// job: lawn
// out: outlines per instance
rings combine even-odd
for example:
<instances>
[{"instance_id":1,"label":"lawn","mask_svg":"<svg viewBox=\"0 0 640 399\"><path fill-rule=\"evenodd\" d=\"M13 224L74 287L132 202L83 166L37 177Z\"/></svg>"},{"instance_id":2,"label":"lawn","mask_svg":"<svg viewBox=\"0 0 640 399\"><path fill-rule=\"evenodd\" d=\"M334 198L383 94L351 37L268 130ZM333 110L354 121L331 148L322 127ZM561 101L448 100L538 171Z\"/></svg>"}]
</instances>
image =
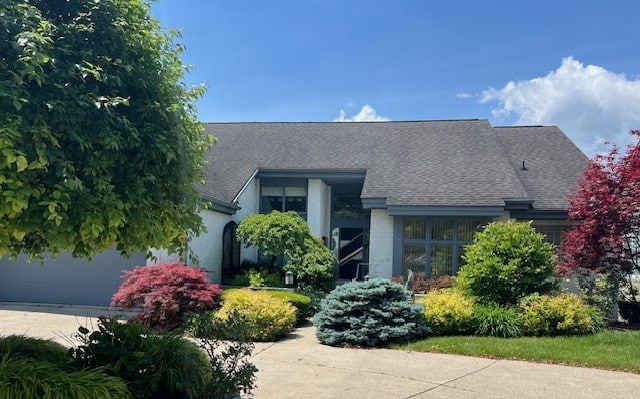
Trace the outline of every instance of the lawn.
<instances>
[{"instance_id":1,"label":"lawn","mask_svg":"<svg viewBox=\"0 0 640 399\"><path fill-rule=\"evenodd\" d=\"M625 371L640 373L640 330L616 330L610 329L594 335L574 337L528 337L504 339L504 338L468 336L454 336L432 337L406 344L393 346L393 349L466 355L482 357L526 360L539 362L579 366Z\"/></svg>"}]
</instances>

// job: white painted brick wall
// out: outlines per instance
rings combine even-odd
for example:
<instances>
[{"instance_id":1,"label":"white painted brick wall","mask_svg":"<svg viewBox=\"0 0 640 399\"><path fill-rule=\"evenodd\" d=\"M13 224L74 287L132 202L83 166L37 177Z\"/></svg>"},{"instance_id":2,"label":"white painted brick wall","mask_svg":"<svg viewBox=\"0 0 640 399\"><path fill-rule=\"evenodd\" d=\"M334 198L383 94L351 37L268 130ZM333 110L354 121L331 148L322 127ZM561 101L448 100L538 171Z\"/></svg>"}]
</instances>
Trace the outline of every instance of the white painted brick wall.
<instances>
[{"instance_id":1,"label":"white painted brick wall","mask_svg":"<svg viewBox=\"0 0 640 399\"><path fill-rule=\"evenodd\" d=\"M371 214L369 252L369 276L376 277L391 278L393 269L393 238L394 218L388 215L387 210L383 209L372 209Z\"/></svg>"},{"instance_id":2,"label":"white painted brick wall","mask_svg":"<svg viewBox=\"0 0 640 399\"><path fill-rule=\"evenodd\" d=\"M328 237L329 235L330 198L330 188L321 179L308 179L307 202L307 219L311 232L318 237Z\"/></svg>"},{"instance_id":3,"label":"white painted brick wall","mask_svg":"<svg viewBox=\"0 0 640 399\"><path fill-rule=\"evenodd\" d=\"M247 216L252 214L259 213L260 187L260 179L253 179L253 181L249 183L238 199L238 204L241 209L236 212L232 217L232 220L239 223ZM241 254L240 259L243 260L257 261L257 251L255 248L242 245L241 248Z\"/></svg>"},{"instance_id":4,"label":"white painted brick wall","mask_svg":"<svg viewBox=\"0 0 640 399\"><path fill-rule=\"evenodd\" d=\"M193 265L189 259L187 264L201 267L209 272L209 278L212 282L221 283L222 241L222 235L224 227L232 218L228 215L211 211L202 211L201 215L204 224L207 229L207 233L193 239L189 244L189 252L195 254L198 259L198 263ZM152 252L157 259L156 261L147 260L147 265L151 264L172 262L179 260L178 254L169 254L165 249L152 249Z\"/></svg>"}]
</instances>

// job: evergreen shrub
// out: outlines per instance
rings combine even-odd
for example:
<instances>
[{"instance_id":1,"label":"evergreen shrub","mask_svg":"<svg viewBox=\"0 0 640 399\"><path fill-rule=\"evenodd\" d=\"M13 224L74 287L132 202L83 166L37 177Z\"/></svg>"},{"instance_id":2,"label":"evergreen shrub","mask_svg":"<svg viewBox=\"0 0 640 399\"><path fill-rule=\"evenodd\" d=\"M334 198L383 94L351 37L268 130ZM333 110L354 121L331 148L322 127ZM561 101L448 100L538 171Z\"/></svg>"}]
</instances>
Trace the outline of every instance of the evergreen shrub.
<instances>
[{"instance_id":1,"label":"evergreen shrub","mask_svg":"<svg viewBox=\"0 0 640 399\"><path fill-rule=\"evenodd\" d=\"M235 315L239 315L254 327L250 339L253 341L274 341L284 336L291 331L296 321L296 309L284 299L274 297L268 291L256 291L248 289L234 289L225 291L222 296L222 307L216 312L217 317L226 320Z\"/></svg>"},{"instance_id":2,"label":"evergreen shrub","mask_svg":"<svg viewBox=\"0 0 640 399\"><path fill-rule=\"evenodd\" d=\"M554 292L557 288L556 270L553 258L554 254L552 245L544 241L544 236L534 230L528 222L495 222L488 225L484 231L476 233L474 242L466 247L463 258L465 262L457 277L458 287L477 297L480 303L497 303L501 305L515 305L522 297L535 292L543 294Z\"/></svg>"},{"instance_id":3,"label":"evergreen shrub","mask_svg":"<svg viewBox=\"0 0 640 399\"><path fill-rule=\"evenodd\" d=\"M567 335L580 335L596 333L604 326L604 320L601 312L595 308L585 304L579 296L572 294L562 294L555 296L532 294L522 299L520 303L521 314L524 330L527 335L542 336Z\"/></svg>"},{"instance_id":4,"label":"evergreen shrub","mask_svg":"<svg viewBox=\"0 0 640 399\"><path fill-rule=\"evenodd\" d=\"M434 334L443 335L450 335L465 334L471 331L473 318L473 312L474 300L453 289L443 289L441 290L433 290L429 292L423 297L416 299L416 303L424 304L424 312L427 325L432 329Z\"/></svg>"},{"instance_id":5,"label":"evergreen shrub","mask_svg":"<svg viewBox=\"0 0 640 399\"><path fill-rule=\"evenodd\" d=\"M221 293L219 286L210 282L205 270L187 266L179 262L173 262L159 265L136 267L133 271L124 271L124 281L112 298L111 306L128 309L133 308L141 308L138 318L148 327L158 329L170 329L181 325L189 313L212 309L217 305L218 298Z\"/></svg>"},{"instance_id":6,"label":"evergreen shrub","mask_svg":"<svg viewBox=\"0 0 640 399\"><path fill-rule=\"evenodd\" d=\"M138 322L124 324L115 319L99 318L98 323L98 330L92 332L81 326L75 336L82 344L72 350L72 354L81 368L92 369L99 368L111 375L119 377L126 381L128 388L134 399L185 398L198 398L200 393L212 378L209 360L204 352L194 343L180 336L166 333L162 334L150 330Z\"/></svg>"},{"instance_id":7,"label":"evergreen shrub","mask_svg":"<svg viewBox=\"0 0 640 399\"><path fill-rule=\"evenodd\" d=\"M296 308L296 325L302 324L306 319L312 315L312 302L311 298L298 292L284 291L270 290L266 292L273 297L281 299L289 303Z\"/></svg>"},{"instance_id":8,"label":"evergreen shrub","mask_svg":"<svg viewBox=\"0 0 640 399\"><path fill-rule=\"evenodd\" d=\"M387 279L376 278L363 282L351 282L338 287L327 295L322 302L320 311L316 315L314 319L317 338L324 344L335 346L347 346L351 345L371 347L382 346L421 337L427 334L430 330L425 324L422 305L412 303L411 293L402 286Z\"/></svg>"},{"instance_id":9,"label":"evergreen shrub","mask_svg":"<svg viewBox=\"0 0 640 399\"><path fill-rule=\"evenodd\" d=\"M473 321L475 329L475 335L486 336L491 336L505 338L520 337L523 333L522 322L517 309L513 307L507 307L494 304L479 304L474 307L473 317Z\"/></svg>"}]
</instances>

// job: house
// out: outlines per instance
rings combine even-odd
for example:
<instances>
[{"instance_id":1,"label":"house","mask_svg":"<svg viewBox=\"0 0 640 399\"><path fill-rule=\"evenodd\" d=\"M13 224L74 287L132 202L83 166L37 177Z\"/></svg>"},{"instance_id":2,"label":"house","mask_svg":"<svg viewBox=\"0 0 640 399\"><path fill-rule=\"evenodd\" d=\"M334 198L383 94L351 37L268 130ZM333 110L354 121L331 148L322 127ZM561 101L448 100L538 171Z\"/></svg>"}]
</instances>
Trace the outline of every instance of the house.
<instances>
[{"instance_id":1,"label":"house","mask_svg":"<svg viewBox=\"0 0 640 399\"><path fill-rule=\"evenodd\" d=\"M408 268L431 275L454 274L459 270L463 246L471 242L474 232L492 220L528 220L552 242L559 243L562 230L567 226L566 198L575 190L577 179L589 159L555 126L493 127L487 120L326 123L291 122L285 123L206 123L206 132L218 138L218 143L207 153L206 184L199 188L203 196L212 206L202 214L209 233L190 242L190 251L198 255L201 266L210 270L214 282L235 270L242 259L257 261L260 255L252 248L233 245L234 227L247 215L275 210L296 212L306 219L313 233L324 240L336 254L340 262L339 279L349 279L367 274L382 277L402 274ZM160 259L167 260L172 256L156 251Z\"/></svg>"},{"instance_id":2,"label":"house","mask_svg":"<svg viewBox=\"0 0 640 399\"><path fill-rule=\"evenodd\" d=\"M557 127L534 126L494 127L486 120L320 123L206 123L206 131L218 138L218 142L207 154L206 185L199 187L203 198L212 205L201 215L209 232L189 242L189 250L198 256L201 266L209 270L213 281L218 282L235 271L243 259L257 261L260 255L252 248L241 247L233 239L236 225L247 215L271 210L294 211L306 219L313 233L324 240L340 259L339 278L347 280L365 275L388 277L401 274L408 268L431 275L455 274L460 266L462 248L471 241L474 232L491 220L529 220L554 243L559 243L561 231L566 227L566 196L574 190L587 158ZM42 265L0 258L0 301L16 301L107 305L121 281L121 271L148 262L141 253L126 261L113 251L97 255L91 264L64 255ZM158 261L172 260L176 257L156 250Z\"/></svg>"}]
</instances>

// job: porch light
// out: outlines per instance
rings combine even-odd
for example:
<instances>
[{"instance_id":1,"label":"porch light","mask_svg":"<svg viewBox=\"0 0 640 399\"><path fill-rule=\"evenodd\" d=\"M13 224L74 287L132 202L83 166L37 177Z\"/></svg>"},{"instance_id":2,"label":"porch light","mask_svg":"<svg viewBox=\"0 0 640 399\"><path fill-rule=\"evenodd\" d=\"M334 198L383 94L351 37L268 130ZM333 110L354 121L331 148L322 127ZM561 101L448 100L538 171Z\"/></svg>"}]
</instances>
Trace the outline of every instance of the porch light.
<instances>
[{"instance_id":1,"label":"porch light","mask_svg":"<svg viewBox=\"0 0 640 399\"><path fill-rule=\"evenodd\" d=\"M287 271L285 274L285 286L292 286L294 281L294 276L292 271Z\"/></svg>"}]
</instances>

